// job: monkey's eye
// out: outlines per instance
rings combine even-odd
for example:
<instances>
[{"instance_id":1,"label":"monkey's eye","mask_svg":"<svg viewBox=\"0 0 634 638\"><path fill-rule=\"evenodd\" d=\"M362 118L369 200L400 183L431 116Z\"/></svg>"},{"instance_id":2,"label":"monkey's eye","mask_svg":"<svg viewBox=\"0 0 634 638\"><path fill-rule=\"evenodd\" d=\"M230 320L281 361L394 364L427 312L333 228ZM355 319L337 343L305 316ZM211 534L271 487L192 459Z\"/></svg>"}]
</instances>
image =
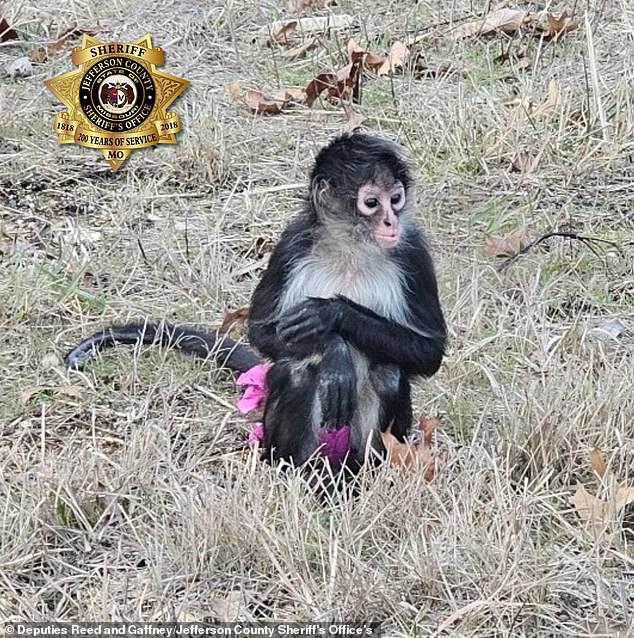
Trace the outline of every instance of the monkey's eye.
<instances>
[{"instance_id":1,"label":"monkey's eye","mask_svg":"<svg viewBox=\"0 0 634 638\"><path fill-rule=\"evenodd\" d=\"M377 207L379 203L377 198L369 198L364 201L365 206L369 208L369 209L373 209Z\"/></svg>"},{"instance_id":2,"label":"monkey's eye","mask_svg":"<svg viewBox=\"0 0 634 638\"><path fill-rule=\"evenodd\" d=\"M402 197L402 194L400 193L396 193L398 194L392 195L391 199L391 203L394 205L398 205L401 201Z\"/></svg>"}]
</instances>

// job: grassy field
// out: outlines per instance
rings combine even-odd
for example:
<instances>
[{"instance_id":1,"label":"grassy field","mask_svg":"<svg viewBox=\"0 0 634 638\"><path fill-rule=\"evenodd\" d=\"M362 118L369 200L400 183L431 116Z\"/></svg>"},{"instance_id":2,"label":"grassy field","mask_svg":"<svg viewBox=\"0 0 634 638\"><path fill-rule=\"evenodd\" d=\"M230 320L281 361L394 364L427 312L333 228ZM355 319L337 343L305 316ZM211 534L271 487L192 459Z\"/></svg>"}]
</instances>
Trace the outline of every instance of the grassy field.
<instances>
[{"instance_id":1,"label":"grassy field","mask_svg":"<svg viewBox=\"0 0 634 638\"><path fill-rule=\"evenodd\" d=\"M625 0L576 2L577 28L556 42L528 35L456 38L450 27L486 13L487 2L404 2L340 0L330 11L354 18L353 34L333 34L303 58L290 61L259 38L260 28L286 15L284 3L264 1L59 2L10 2L1 10L21 39L0 45L0 620L381 620L386 636L634 636L634 506L617 507L617 486L634 486L634 8ZM298 208L314 153L349 124L343 107L323 101L273 116L255 116L226 90L231 83L273 92L282 87L305 86L318 72L342 66L349 35L376 53L417 34L429 34L419 45L429 65L451 65L438 77L421 76L410 65L394 77L365 77L360 107L366 130L395 139L409 154L418 179L419 220L433 248L450 335L449 352L439 374L415 389L415 413L442 416L434 444L448 460L432 482L387 468L361 478L359 493L319 503L295 474L282 478L245 446L249 424L233 410L238 391L229 373L170 351L118 349L99 358L81 373L66 373L59 358L67 347L106 323L153 316L216 327L226 311L246 305L280 230ZM71 69L70 44L23 78L8 78L3 66L76 23L105 40L135 40L148 32L167 51L165 69L192 82L174 106L185 126L178 145L137 152L114 174L97 151L58 145L50 127L59 105L42 81ZM533 241L549 231L567 231L612 243L553 237L506 266L486 249L485 238L516 234L525 228ZM579 486L606 502L602 529L585 525L570 499ZM522 4L533 13L563 10L563 3ZM601 336L609 320L622 326L616 338ZM600 455L609 467L601 477Z\"/></svg>"}]
</instances>

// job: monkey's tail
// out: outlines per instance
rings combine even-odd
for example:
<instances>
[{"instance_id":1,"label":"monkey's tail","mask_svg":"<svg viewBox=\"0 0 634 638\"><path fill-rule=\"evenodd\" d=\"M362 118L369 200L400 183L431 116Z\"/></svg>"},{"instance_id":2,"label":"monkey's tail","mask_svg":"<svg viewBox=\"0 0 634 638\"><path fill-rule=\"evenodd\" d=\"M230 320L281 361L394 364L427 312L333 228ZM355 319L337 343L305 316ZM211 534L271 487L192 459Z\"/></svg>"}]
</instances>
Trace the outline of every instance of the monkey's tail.
<instances>
[{"instance_id":1,"label":"monkey's tail","mask_svg":"<svg viewBox=\"0 0 634 638\"><path fill-rule=\"evenodd\" d=\"M64 361L69 368L79 369L95 352L119 344L135 345L140 343L147 344L159 344L165 347L173 347L199 358L206 359L210 357L220 365L238 372L243 372L262 362L261 358L246 345L237 342L217 330L207 332L194 328L177 326L164 321L149 321L108 327L81 342L66 354Z\"/></svg>"}]
</instances>

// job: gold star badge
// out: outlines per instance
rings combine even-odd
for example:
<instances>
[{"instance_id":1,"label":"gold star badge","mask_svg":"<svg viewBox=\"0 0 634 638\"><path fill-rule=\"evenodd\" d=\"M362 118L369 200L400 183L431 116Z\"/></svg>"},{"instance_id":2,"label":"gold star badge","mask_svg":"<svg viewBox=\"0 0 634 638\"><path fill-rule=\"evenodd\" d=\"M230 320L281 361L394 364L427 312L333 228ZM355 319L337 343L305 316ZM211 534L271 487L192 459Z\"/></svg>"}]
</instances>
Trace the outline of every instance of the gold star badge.
<instances>
[{"instance_id":1,"label":"gold star badge","mask_svg":"<svg viewBox=\"0 0 634 638\"><path fill-rule=\"evenodd\" d=\"M167 112L167 108L187 87L189 81L157 70L155 66L164 64L164 51L159 47L153 48L149 34L132 43L114 42L103 42L84 34L82 45L73 49L72 60L79 68L46 81L48 89L67 106L68 110L57 114L53 126L60 144L75 143L85 147L100 149L114 171L118 169L132 151L158 144L176 144L176 134L181 131L180 117L174 112Z\"/></svg>"}]
</instances>

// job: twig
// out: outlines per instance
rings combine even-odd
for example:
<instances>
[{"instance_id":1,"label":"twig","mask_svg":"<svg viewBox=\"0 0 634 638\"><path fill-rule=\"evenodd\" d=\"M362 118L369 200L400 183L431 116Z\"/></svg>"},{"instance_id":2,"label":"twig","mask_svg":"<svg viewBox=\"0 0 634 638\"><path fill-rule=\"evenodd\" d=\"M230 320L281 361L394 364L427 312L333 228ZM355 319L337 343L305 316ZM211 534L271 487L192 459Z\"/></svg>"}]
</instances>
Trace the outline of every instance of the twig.
<instances>
[{"instance_id":1,"label":"twig","mask_svg":"<svg viewBox=\"0 0 634 638\"><path fill-rule=\"evenodd\" d=\"M192 387L205 396L213 400L224 407L230 409L232 412L236 410L235 406L226 401L205 387L200 385L196 385Z\"/></svg>"},{"instance_id":2,"label":"twig","mask_svg":"<svg viewBox=\"0 0 634 638\"><path fill-rule=\"evenodd\" d=\"M578 240L582 242L595 254L597 254L592 244L592 242L609 244L618 250L619 254L622 254L622 250L618 244L612 241L600 238L580 235L576 233L567 231L553 231L543 235L537 239L531 242L523 248L516 254L504 260L498 267L499 272L503 270L522 256L526 254L534 247L546 240L553 237L560 237L572 240Z\"/></svg>"}]
</instances>

